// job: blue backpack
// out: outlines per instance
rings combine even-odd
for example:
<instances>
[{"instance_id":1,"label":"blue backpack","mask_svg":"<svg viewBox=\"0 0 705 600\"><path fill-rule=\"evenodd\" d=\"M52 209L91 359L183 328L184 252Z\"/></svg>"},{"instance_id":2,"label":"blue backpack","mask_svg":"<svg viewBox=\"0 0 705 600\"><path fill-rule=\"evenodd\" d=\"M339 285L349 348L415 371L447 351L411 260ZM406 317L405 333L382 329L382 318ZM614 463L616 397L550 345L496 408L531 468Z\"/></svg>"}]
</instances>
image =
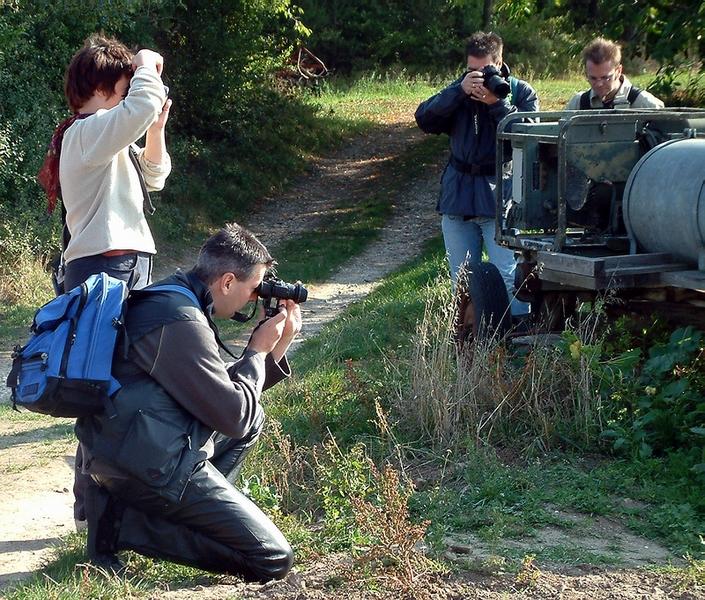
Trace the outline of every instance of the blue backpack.
<instances>
[{"instance_id":1,"label":"blue backpack","mask_svg":"<svg viewBox=\"0 0 705 600\"><path fill-rule=\"evenodd\" d=\"M100 273L91 276L82 284L48 302L36 312L31 328L32 336L25 345L16 347L12 355L13 364L6 383L12 390L13 408L24 407L32 411L57 417L82 417L100 413L112 406L111 397L122 387L111 374L113 356L119 333L123 327L128 289L124 281ZM176 285L159 285L141 291L178 291L198 303L192 291L185 287Z\"/></svg>"}]
</instances>

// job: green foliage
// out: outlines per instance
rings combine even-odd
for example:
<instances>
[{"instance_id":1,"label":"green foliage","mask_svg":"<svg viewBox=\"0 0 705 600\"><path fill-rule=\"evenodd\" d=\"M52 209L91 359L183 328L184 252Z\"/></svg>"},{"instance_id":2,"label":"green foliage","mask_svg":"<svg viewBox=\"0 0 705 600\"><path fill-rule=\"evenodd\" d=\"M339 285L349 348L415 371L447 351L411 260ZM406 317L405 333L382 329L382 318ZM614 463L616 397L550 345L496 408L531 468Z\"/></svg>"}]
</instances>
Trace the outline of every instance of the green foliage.
<instances>
[{"instance_id":1,"label":"green foliage","mask_svg":"<svg viewBox=\"0 0 705 600\"><path fill-rule=\"evenodd\" d=\"M333 440L323 446L323 450L316 455L315 474L318 482L316 492L325 517L322 535L326 547L331 551L347 548L360 541L358 526L355 519L355 510L351 497L366 497L373 489L373 480L369 462L363 445L356 445L343 451Z\"/></svg>"},{"instance_id":2,"label":"green foliage","mask_svg":"<svg viewBox=\"0 0 705 600\"><path fill-rule=\"evenodd\" d=\"M439 65L459 65L463 59L462 39L480 19L480 8L477 2L464 5L455 2L432 0L414 0L410 1L388 0L384 2L340 0L321 2L314 0L302 0L305 22L313 29L309 43L316 53L330 66L343 71L401 64L427 67Z\"/></svg>"},{"instance_id":3,"label":"green foliage","mask_svg":"<svg viewBox=\"0 0 705 600\"><path fill-rule=\"evenodd\" d=\"M315 107L294 96L284 97L272 91L269 74L285 60L294 44L307 33L289 0L260 0L254 2L150 0L146 2L130 0L49 3L41 0L18 0L1 4L0 13L0 193L0 280L7 279L20 260L36 257L41 262L58 248L59 218L47 219L44 195L35 179L55 125L68 116L63 97L63 73L72 55L92 32L103 31L137 47L152 47L165 55L165 80L170 84L174 106L169 126L175 169L160 203L166 208L155 223L172 242L233 215L301 164L302 154L334 139L334 134L321 133L326 128L315 127ZM2 297L17 301L15 290L1 289Z\"/></svg>"},{"instance_id":4,"label":"green foliage","mask_svg":"<svg viewBox=\"0 0 705 600\"><path fill-rule=\"evenodd\" d=\"M659 343L650 348L636 378L631 376L640 358L638 349L621 355L628 360L613 371L607 372L605 391L611 399L609 428L602 433L604 437L612 441L614 449L636 453L642 458L679 450L687 453L693 462L692 468L695 473L705 474L705 373L703 349L705 334L690 327L675 330L666 342Z\"/></svg>"}]
</instances>

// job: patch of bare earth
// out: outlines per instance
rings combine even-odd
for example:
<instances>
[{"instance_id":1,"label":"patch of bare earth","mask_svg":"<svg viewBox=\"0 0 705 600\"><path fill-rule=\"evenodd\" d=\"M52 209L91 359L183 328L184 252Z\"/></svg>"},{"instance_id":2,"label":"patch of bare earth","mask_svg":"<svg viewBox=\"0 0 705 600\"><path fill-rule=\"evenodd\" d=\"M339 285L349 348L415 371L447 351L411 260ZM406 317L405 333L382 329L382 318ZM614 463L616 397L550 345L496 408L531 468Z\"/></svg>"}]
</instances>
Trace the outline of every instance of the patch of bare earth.
<instances>
[{"instance_id":1,"label":"patch of bare earth","mask_svg":"<svg viewBox=\"0 0 705 600\"><path fill-rule=\"evenodd\" d=\"M586 565L575 567L571 572L535 567L514 574L495 569L491 572L466 571L445 575L420 576L418 580L405 587L390 586L391 580L367 581L351 569L351 559L345 555L329 555L318 560L297 572L292 572L284 580L263 585L245 584L234 579L224 578L221 583L153 592L152 600L222 600L238 598L249 600L378 600L409 598L423 600L517 600L532 599L589 600L664 600L669 599L688 600L705 598L701 590L687 588L686 584L676 577L642 570L607 569Z\"/></svg>"}]
</instances>

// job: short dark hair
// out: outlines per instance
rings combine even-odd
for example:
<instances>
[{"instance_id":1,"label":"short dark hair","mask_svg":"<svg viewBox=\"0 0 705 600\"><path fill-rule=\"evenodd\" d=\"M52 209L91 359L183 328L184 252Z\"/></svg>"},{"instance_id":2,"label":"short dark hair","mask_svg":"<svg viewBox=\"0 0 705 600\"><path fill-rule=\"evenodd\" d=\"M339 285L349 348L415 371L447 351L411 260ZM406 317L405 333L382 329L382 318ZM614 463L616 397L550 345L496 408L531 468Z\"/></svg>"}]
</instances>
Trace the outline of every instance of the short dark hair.
<instances>
[{"instance_id":1,"label":"short dark hair","mask_svg":"<svg viewBox=\"0 0 705 600\"><path fill-rule=\"evenodd\" d=\"M269 270L276 263L264 245L257 238L253 233L237 223L233 222L228 224L206 240L200 250L194 272L205 284L209 285L226 273L234 273L238 280L244 281L252 276L256 265L265 265Z\"/></svg>"},{"instance_id":2,"label":"short dark hair","mask_svg":"<svg viewBox=\"0 0 705 600\"><path fill-rule=\"evenodd\" d=\"M466 57L472 56L478 58L483 58L489 56L495 63L500 61L502 57L503 47L503 41L500 36L492 32L487 32L479 31L472 34L466 41L465 53Z\"/></svg>"},{"instance_id":3,"label":"short dark hair","mask_svg":"<svg viewBox=\"0 0 705 600\"><path fill-rule=\"evenodd\" d=\"M133 52L117 39L98 34L94 34L86 39L83 47L74 54L66 70L64 85L65 96L72 112L76 112L99 90L107 94L112 94L119 79L124 75L131 77Z\"/></svg>"},{"instance_id":4,"label":"short dark hair","mask_svg":"<svg viewBox=\"0 0 705 600\"><path fill-rule=\"evenodd\" d=\"M622 58L620 45L606 38L598 37L585 46L582 53L583 63L586 64L588 60L594 64L600 64L609 61L616 67L621 63Z\"/></svg>"}]
</instances>

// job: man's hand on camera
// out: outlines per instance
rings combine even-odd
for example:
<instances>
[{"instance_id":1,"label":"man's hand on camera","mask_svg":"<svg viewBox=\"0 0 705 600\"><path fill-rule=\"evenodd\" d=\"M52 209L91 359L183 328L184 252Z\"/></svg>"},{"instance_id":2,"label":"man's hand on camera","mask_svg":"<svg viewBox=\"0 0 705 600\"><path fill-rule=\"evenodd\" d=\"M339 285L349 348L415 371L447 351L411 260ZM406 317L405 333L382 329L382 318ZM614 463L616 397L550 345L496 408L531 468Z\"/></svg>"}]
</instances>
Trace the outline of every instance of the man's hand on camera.
<instances>
[{"instance_id":1,"label":"man's hand on camera","mask_svg":"<svg viewBox=\"0 0 705 600\"><path fill-rule=\"evenodd\" d=\"M484 86L484 78L481 71L471 71L466 74L461 83L461 87L465 93L473 99L488 105L493 104L498 101L498 98Z\"/></svg>"},{"instance_id":2,"label":"man's hand on camera","mask_svg":"<svg viewBox=\"0 0 705 600\"><path fill-rule=\"evenodd\" d=\"M273 350L280 340L286 327L287 321L287 312L283 307L277 314L261 322L254 330L250 338L248 345L248 349L259 353L268 354Z\"/></svg>"},{"instance_id":3,"label":"man's hand on camera","mask_svg":"<svg viewBox=\"0 0 705 600\"><path fill-rule=\"evenodd\" d=\"M163 68L163 57L155 51L145 49L141 50L133 57L132 62L133 70L140 66L144 66L155 69L158 74L161 75Z\"/></svg>"},{"instance_id":4,"label":"man's hand on camera","mask_svg":"<svg viewBox=\"0 0 705 600\"><path fill-rule=\"evenodd\" d=\"M272 356L276 362L279 362L288 349L292 341L301 330L302 326L302 319L300 305L291 300L286 300L282 305L286 311L286 321L284 331L279 341L271 352Z\"/></svg>"}]
</instances>

